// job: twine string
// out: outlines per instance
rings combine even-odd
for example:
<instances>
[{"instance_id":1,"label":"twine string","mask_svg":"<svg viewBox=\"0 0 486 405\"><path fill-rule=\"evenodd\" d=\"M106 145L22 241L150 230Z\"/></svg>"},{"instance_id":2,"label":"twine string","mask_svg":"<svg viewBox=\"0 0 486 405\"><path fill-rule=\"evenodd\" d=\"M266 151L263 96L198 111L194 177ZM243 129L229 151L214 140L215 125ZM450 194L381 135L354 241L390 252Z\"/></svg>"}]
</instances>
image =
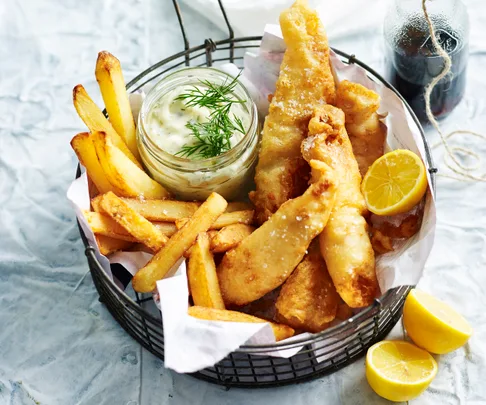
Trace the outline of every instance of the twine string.
<instances>
[{"instance_id":1,"label":"twine string","mask_svg":"<svg viewBox=\"0 0 486 405\"><path fill-rule=\"evenodd\" d=\"M451 146L448 141L452 137L459 134L466 135L472 135L486 141L486 136L479 133L467 130L457 130L445 135L443 133L437 120L434 116L431 109L431 95L433 90L440 80L447 76L451 72L452 62L450 57L440 44L435 33L435 29L434 24L428 13L426 4L427 0L422 0L422 8L429 30L433 47L435 51L444 61L444 66L441 72L436 76L432 80L425 90L425 104L426 114L429 120L440 136L440 141L430 147L434 149L442 145L445 150L444 162L448 168L458 176L446 174L438 174L442 176L462 181L479 181L486 182L486 175L473 173L481 167L482 161L481 156L472 150L462 146ZM473 162L468 164L461 162L460 155L469 156Z\"/></svg>"}]
</instances>

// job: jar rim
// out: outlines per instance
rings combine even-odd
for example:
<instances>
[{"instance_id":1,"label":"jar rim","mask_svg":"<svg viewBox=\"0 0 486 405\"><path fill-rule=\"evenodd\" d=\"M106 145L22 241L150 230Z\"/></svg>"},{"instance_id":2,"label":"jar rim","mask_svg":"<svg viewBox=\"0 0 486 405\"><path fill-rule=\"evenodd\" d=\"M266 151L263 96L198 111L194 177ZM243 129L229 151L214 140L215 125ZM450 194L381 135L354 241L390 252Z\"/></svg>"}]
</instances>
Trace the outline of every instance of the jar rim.
<instances>
[{"instance_id":1,"label":"jar rim","mask_svg":"<svg viewBox=\"0 0 486 405\"><path fill-rule=\"evenodd\" d=\"M216 75L225 80L233 80L235 77L221 70L211 67L187 67L172 72L162 77L154 87L150 89L142 104L138 118L137 133L137 138L138 142L142 142L147 149L156 160L160 163L178 170L187 172L208 171L213 171L230 164L235 161L243 154L246 146L250 144L257 135L258 121L258 114L256 105L251 96L247 88L238 80L233 93L236 95L236 89L243 93L245 100L244 104L250 115L250 124L246 132L238 142L229 150L217 156L203 159L191 159L179 156L169 153L152 140L148 132L145 128L145 120L151 110L152 105L162 97L161 92L167 86L167 91L170 91L171 79L176 81L179 77L187 80L186 85L199 80L196 71L202 71ZM177 86L183 83L176 83Z\"/></svg>"}]
</instances>

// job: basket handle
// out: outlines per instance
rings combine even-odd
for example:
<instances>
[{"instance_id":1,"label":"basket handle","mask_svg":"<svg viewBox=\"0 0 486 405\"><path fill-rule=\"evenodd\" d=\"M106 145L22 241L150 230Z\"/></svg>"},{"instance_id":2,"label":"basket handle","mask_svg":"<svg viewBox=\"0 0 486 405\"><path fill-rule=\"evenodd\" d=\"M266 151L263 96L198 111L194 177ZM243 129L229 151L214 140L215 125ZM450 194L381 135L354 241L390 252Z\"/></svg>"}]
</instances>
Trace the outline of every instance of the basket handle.
<instances>
[{"instance_id":1,"label":"basket handle","mask_svg":"<svg viewBox=\"0 0 486 405\"><path fill-rule=\"evenodd\" d=\"M185 65L190 67L190 62L189 55L190 45L189 40L187 35L181 10L179 5L178 0L172 0L182 34L184 44L184 48L186 52L185 59ZM223 4L223 0L218 0L218 4L220 9L228 31L229 53L229 58L231 63L235 62L234 61L234 42L231 40L234 39L234 32L226 12L225 8ZM211 54L216 48L212 39L209 38L205 40L206 48L206 54L207 62L208 66L211 66L212 62L210 53Z\"/></svg>"}]
</instances>

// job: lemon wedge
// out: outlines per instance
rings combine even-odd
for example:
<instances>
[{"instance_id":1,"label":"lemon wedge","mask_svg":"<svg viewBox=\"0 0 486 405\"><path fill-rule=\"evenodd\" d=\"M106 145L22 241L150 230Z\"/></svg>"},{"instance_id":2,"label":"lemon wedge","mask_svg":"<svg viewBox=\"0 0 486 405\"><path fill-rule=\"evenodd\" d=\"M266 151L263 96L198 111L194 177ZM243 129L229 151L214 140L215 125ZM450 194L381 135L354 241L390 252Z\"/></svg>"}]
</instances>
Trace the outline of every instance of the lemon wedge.
<instances>
[{"instance_id":1,"label":"lemon wedge","mask_svg":"<svg viewBox=\"0 0 486 405\"><path fill-rule=\"evenodd\" d=\"M372 389L380 396L391 401L398 402L405 402L417 397L428 387L436 375L438 369L437 364L433 357L427 352L410 343L403 341L381 341L369 348L366 357L366 377Z\"/></svg>"},{"instance_id":2,"label":"lemon wedge","mask_svg":"<svg viewBox=\"0 0 486 405\"><path fill-rule=\"evenodd\" d=\"M425 193L427 188L427 177L425 167L420 157L414 153L408 150L399 149L388 153L376 160L368 170L362 181L361 189L367 204L369 210L378 215L393 215L409 211L421 200Z\"/></svg>"},{"instance_id":3,"label":"lemon wedge","mask_svg":"<svg viewBox=\"0 0 486 405\"><path fill-rule=\"evenodd\" d=\"M464 345L472 334L472 329L468 322L456 311L448 305L427 293L414 288L408 295L404 305L403 316L404 326L409 336L414 343L432 353L441 354L450 352Z\"/></svg>"}]
</instances>

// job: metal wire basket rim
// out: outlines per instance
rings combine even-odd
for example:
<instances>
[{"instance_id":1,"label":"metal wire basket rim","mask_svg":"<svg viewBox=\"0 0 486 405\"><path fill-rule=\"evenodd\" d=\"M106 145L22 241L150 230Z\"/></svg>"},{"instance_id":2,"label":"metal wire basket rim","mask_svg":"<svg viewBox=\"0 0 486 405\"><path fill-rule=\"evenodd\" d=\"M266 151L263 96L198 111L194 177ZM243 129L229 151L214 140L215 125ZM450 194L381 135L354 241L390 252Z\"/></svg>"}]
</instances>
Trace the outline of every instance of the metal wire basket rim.
<instances>
[{"instance_id":1,"label":"metal wire basket rim","mask_svg":"<svg viewBox=\"0 0 486 405\"><path fill-rule=\"evenodd\" d=\"M151 66L142 72L129 82L126 86L127 90L129 90L139 81L143 78L149 73L168 63L169 62L198 51L206 49L210 51L215 47L219 45L231 44L240 42L253 41L261 41L263 36L252 36L250 37L230 38L217 41L206 40L204 44L197 46L191 48L174 54L169 57L162 60ZM135 91L137 90L142 86L140 86L132 90ZM181 64L185 62L183 61Z\"/></svg>"},{"instance_id":2,"label":"metal wire basket rim","mask_svg":"<svg viewBox=\"0 0 486 405\"><path fill-rule=\"evenodd\" d=\"M311 344L315 342L336 337L341 333L357 326L365 319L370 312L375 311L382 305L382 300L386 300L390 295L396 293L397 289L390 289L383 296L375 300L373 304L349 319L319 333L287 343L281 342L273 344L255 345L243 345L235 352L250 353L256 353L270 349L287 349L304 344ZM335 53L341 57L347 59L349 64L353 63L359 65L392 91L400 98L411 115L421 134L425 151L428 169L430 173L432 182L431 186L432 192L435 196L435 174L437 170L434 166L429 147L421 124L411 108L395 88L373 69L355 57L337 49L332 48ZM261 35L252 37L230 38L215 42L207 40L202 45L180 52L153 65L138 75L126 85L127 91L151 72L173 60L204 49L211 51L219 45L232 44L236 42L261 41ZM161 323L161 319L154 316L144 309L117 286L111 278L104 271L95 254L95 249L89 243L80 227L82 238L86 248L85 254L94 262L106 282L110 283L116 292L126 302L124 303L136 311L141 311L143 315L155 324ZM81 169L78 164L78 175ZM151 80L161 75L155 75ZM133 90L134 91L143 86L142 85Z\"/></svg>"}]
</instances>

